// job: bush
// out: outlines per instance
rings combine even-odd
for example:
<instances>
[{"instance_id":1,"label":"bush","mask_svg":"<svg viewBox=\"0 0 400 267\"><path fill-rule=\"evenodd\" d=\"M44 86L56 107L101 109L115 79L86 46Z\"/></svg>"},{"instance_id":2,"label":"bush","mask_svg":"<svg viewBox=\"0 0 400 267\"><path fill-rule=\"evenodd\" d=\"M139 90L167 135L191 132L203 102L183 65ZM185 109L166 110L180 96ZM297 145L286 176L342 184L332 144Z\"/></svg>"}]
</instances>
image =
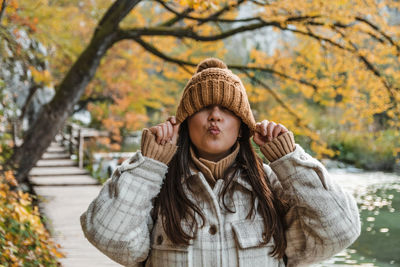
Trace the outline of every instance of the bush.
<instances>
[{"instance_id":1,"label":"bush","mask_svg":"<svg viewBox=\"0 0 400 267\"><path fill-rule=\"evenodd\" d=\"M336 158L334 159L355 165L357 167L369 170L376 170L393 171L396 160L396 147L400 147L400 139L397 133L393 130L387 130L375 133L353 133L341 132L331 136L328 141L330 148L338 152Z\"/></svg>"},{"instance_id":2,"label":"bush","mask_svg":"<svg viewBox=\"0 0 400 267\"><path fill-rule=\"evenodd\" d=\"M0 266L59 266L56 259L64 256L58 251L59 245L54 244L50 239L49 233L46 230L40 219L40 215L37 206L32 206L32 197L27 193L20 191L13 191L9 187L16 187L17 183L11 171L0 174Z\"/></svg>"}]
</instances>

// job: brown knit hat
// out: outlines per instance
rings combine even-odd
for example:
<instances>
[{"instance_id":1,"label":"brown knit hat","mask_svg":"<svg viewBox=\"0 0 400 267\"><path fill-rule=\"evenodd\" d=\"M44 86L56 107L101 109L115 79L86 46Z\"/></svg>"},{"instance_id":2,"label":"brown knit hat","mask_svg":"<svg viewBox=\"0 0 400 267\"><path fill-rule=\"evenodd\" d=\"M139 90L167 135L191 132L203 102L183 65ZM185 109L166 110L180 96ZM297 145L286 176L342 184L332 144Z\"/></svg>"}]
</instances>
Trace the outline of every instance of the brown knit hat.
<instances>
[{"instance_id":1,"label":"brown knit hat","mask_svg":"<svg viewBox=\"0 0 400 267\"><path fill-rule=\"evenodd\" d=\"M208 58L198 64L196 72L188 82L184 89L182 97L177 110L176 116L177 122L182 122L188 117L192 115L204 107L214 104L219 104L235 113L249 128L253 135L255 128L255 120L251 110L247 95L244 87L239 77L232 73L227 67L225 63L218 59L214 58Z\"/></svg>"}]
</instances>

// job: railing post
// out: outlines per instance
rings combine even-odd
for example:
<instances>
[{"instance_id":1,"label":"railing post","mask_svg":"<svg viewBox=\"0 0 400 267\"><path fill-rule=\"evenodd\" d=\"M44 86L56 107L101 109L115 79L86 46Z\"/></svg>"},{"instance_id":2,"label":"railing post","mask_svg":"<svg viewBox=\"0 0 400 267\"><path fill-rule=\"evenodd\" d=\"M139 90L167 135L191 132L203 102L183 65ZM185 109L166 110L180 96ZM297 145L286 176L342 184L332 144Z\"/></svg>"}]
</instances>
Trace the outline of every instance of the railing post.
<instances>
[{"instance_id":1,"label":"railing post","mask_svg":"<svg viewBox=\"0 0 400 267\"><path fill-rule=\"evenodd\" d=\"M67 127L67 134L69 134L68 146L69 152L72 156L73 152L73 132L72 125L68 124Z\"/></svg>"},{"instance_id":2,"label":"railing post","mask_svg":"<svg viewBox=\"0 0 400 267\"><path fill-rule=\"evenodd\" d=\"M63 147L65 147L66 135L65 137L66 133L67 127L65 124L59 132L59 135L60 133L62 140L61 138L61 143Z\"/></svg>"},{"instance_id":3,"label":"railing post","mask_svg":"<svg viewBox=\"0 0 400 267\"><path fill-rule=\"evenodd\" d=\"M83 149L84 137L81 129L79 129L78 132L78 154L79 164L79 168L83 169Z\"/></svg>"}]
</instances>

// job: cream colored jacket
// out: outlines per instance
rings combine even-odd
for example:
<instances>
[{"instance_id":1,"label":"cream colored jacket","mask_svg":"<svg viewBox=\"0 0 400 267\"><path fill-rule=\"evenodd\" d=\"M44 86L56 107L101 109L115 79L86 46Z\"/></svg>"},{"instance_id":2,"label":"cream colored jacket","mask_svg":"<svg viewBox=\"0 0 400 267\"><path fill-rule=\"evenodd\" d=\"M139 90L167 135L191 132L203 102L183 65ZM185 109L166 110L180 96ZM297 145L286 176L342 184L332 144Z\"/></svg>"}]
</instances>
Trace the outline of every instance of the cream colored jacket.
<instances>
[{"instance_id":1,"label":"cream colored jacket","mask_svg":"<svg viewBox=\"0 0 400 267\"><path fill-rule=\"evenodd\" d=\"M236 184L232 204L237 211L233 214L223 209L218 196L224 184L224 179L219 179L213 189L209 186L203 174L192 171L193 176L185 183L192 183L196 196L185 189L190 199L196 202L203 210L207 220L204 227L197 229L196 239L188 246L176 246L167 237L163 229L160 218L153 222L150 215L152 208L152 200L159 192L167 171L167 165L159 161L143 156L139 151L117 168L113 175L105 184L98 196L90 205L87 210L81 217L81 225L87 239L102 252L115 261L125 266L142 266L146 260L145 266L175 267L180 266L202 267L207 266L225 267L244 266L284 266L283 261L275 259L269 255L273 245L273 239L267 245L263 245L263 220L260 214L256 213L253 219L245 219L251 206L250 192L253 187L239 174L235 179ZM357 206L352 196L342 191L339 185L332 180L324 166L305 152L297 144L295 150L264 167L273 189L290 200L290 209L286 217L288 228L286 233L288 266L300 266L318 262L331 257L351 244L360 235L360 222Z\"/></svg>"}]
</instances>

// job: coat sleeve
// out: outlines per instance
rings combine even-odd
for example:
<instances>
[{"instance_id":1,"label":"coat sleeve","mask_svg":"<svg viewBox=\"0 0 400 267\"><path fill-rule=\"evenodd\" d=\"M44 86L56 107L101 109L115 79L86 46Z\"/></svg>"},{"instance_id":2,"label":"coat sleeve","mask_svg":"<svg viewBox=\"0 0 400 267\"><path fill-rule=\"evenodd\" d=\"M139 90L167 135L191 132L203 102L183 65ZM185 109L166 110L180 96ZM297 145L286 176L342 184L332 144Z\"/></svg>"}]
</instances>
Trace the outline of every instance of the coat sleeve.
<instances>
[{"instance_id":1,"label":"coat sleeve","mask_svg":"<svg viewBox=\"0 0 400 267\"><path fill-rule=\"evenodd\" d=\"M357 204L351 195L343 191L337 183L331 178L323 165L304 151L300 146L296 145L295 151L284 156L268 165L264 165L273 189L289 202L289 208L285 218L288 228L286 232L287 248L285 252L288 259L288 266L303 266L318 262L331 257L347 247L355 241L360 233L360 222Z\"/></svg>"},{"instance_id":2,"label":"coat sleeve","mask_svg":"<svg viewBox=\"0 0 400 267\"><path fill-rule=\"evenodd\" d=\"M87 211L82 214L80 218L82 228L85 235L88 240L103 253L115 261L126 266L134 266L139 262L143 262L147 258L150 248L150 234L152 230L153 224L150 214L152 207L152 200L159 192L164 178L167 171L167 165L156 160L142 156L139 150L129 159L116 169L111 177L104 185L99 194L88 207Z\"/></svg>"}]
</instances>

